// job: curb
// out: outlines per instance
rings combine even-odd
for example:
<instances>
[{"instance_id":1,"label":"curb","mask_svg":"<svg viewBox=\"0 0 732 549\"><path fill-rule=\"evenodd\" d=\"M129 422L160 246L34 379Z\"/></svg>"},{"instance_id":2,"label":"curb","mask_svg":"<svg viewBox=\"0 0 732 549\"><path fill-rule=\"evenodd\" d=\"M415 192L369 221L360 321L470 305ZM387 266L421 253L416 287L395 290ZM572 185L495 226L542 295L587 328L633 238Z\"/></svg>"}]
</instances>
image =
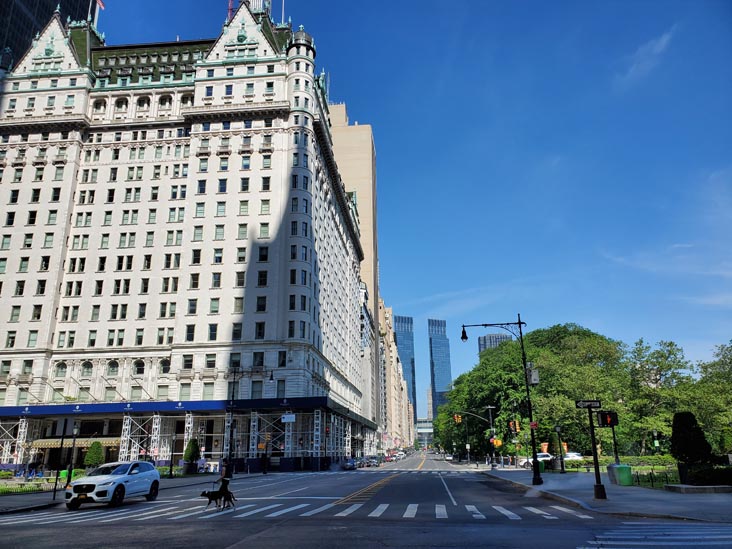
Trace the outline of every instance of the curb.
<instances>
[{"instance_id":1,"label":"curb","mask_svg":"<svg viewBox=\"0 0 732 549\"><path fill-rule=\"evenodd\" d=\"M558 501L587 510L608 515L633 517L644 518L652 518L682 520L700 522L711 522L715 523L720 521L702 519L665 513L641 513L630 511L607 511L593 507L584 501L566 496L550 491L528 486L522 483L491 474L490 472L483 472L488 476L494 479L510 484L527 492L532 489L536 490L541 497Z\"/></svg>"}]
</instances>

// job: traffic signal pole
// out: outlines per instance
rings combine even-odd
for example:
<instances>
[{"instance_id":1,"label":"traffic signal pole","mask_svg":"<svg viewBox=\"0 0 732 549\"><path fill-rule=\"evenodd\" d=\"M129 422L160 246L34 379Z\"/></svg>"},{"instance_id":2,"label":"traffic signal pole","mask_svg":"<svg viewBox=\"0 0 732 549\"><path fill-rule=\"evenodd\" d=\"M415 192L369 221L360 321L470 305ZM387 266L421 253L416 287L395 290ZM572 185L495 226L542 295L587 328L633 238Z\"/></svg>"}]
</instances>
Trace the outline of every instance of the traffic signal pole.
<instances>
[{"instance_id":1,"label":"traffic signal pole","mask_svg":"<svg viewBox=\"0 0 732 549\"><path fill-rule=\"evenodd\" d=\"M593 414L591 407L587 407L588 413L590 430L595 477L594 494L594 499L607 499L605 488L601 481L598 456L597 451L597 447L594 427Z\"/></svg>"}]
</instances>

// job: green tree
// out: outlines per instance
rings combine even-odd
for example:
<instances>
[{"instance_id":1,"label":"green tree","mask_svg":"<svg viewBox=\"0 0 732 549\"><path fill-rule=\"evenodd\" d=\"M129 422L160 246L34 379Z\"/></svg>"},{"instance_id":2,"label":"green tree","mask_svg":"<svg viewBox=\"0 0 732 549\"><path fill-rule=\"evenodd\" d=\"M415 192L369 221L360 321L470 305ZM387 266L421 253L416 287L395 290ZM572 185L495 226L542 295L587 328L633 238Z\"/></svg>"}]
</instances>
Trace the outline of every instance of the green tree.
<instances>
[{"instance_id":1,"label":"green tree","mask_svg":"<svg viewBox=\"0 0 732 549\"><path fill-rule=\"evenodd\" d=\"M96 467L104 463L104 451L102 446L99 441L94 441L89 447L84 459L84 465L88 467Z\"/></svg>"}]
</instances>

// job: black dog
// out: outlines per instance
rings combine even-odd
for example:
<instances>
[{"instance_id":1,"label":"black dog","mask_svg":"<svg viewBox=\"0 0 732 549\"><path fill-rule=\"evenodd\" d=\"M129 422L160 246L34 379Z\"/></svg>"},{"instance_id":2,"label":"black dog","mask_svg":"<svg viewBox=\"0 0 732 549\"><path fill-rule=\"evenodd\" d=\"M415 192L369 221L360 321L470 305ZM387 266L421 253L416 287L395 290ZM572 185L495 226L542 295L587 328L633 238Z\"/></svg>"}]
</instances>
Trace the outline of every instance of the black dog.
<instances>
[{"instance_id":1,"label":"black dog","mask_svg":"<svg viewBox=\"0 0 732 549\"><path fill-rule=\"evenodd\" d=\"M235 508L234 502L236 499L232 493L228 491L217 490L215 491L203 491L200 496L209 499L206 508L213 502L215 503L217 510L221 510L222 508L233 507ZM223 501L223 507L221 506Z\"/></svg>"}]
</instances>

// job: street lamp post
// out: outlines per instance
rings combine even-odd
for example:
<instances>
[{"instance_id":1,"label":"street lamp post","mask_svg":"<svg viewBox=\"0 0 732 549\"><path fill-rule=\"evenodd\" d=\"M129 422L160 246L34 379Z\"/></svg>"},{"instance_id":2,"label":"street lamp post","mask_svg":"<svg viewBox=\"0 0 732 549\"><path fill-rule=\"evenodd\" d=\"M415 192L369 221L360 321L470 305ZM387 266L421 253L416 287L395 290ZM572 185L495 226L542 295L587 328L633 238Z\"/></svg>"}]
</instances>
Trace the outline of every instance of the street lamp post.
<instances>
[{"instance_id":1,"label":"street lamp post","mask_svg":"<svg viewBox=\"0 0 732 549\"><path fill-rule=\"evenodd\" d=\"M493 425L492 410L497 407L490 405L485 408L488 410L489 414L490 434L491 433L490 441L491 461L491 468L494 469L496 468L495 457L495 447L494 443L495 433Z\"/></svg>"},{"instance_id":2,"label":"street lamp post","mask_svg":"<svg viewBox=\"0 0 732 549\"><path fill-rule=\"evenodd\" d=\"M232 367L230 370L230 374L232 378L229 405L230 421L229 436L228 455L227 455L229 467L232 467L231 471L233 471L233 462L232 464L234 445L234 437L235 423L233 415L234 415L234 408L235 392L238 380L242 373L241 367Z\"/></svg>"},{"instance_id":3,"label":"street lamp post","mask_svg":"<svg viewBox=\"0 0 732 549\"><path fill-rule=\"evenodd\" d=\"M73 435L68 467L67 468L67 485L71 483L73 471L75 446L76 440L79 433L79 426L75 421L72 430L72 435Z\"/></svg>"},{"instance_id":4,"label":"street lamp post","mask_svg":"<svg viewBox=\"0 0 732 549\"><path fill-rule=\"evenodd\" d=\"M172 433L172 438L170 456L170 462L168 478L172 479L173 477L174 457L176 438L177 440L176 433Z\"/></svg>"},{"instance_id":5,"label":"street lamp post","mask_svg":"<svg viewBox=\"0 0 732 549\"><path fill-rule=\"evenodd\" d=\"M519 313L517 322L466 325L462 325L462 330L461 339L464 343L468 338L465 327L495 327L503 329L510 333L519 339L522 363L524 371L524 377L527 401L528 414L530 423L533 424L533 413L530 392L529 377L529 373L522 332L522 327L527 324L521 320ZM531 434L532 454L532 466L533 472L532 485L540 485L544 483L540 473L536 444L535 429L530 427Z\"/></svg>"},{"instance_id":6,"label":"street lamp post","mask_svg":"<svg viewBox=\"0 0 732 549\"><path fill-rule=\"evenodd\" d=\"M564 459L564 452L561 439L561 425L555 425L554 430L556 431L558 440L559 447L560 469L560 473L566 473Z\"/></svg>"}]
</instances>

